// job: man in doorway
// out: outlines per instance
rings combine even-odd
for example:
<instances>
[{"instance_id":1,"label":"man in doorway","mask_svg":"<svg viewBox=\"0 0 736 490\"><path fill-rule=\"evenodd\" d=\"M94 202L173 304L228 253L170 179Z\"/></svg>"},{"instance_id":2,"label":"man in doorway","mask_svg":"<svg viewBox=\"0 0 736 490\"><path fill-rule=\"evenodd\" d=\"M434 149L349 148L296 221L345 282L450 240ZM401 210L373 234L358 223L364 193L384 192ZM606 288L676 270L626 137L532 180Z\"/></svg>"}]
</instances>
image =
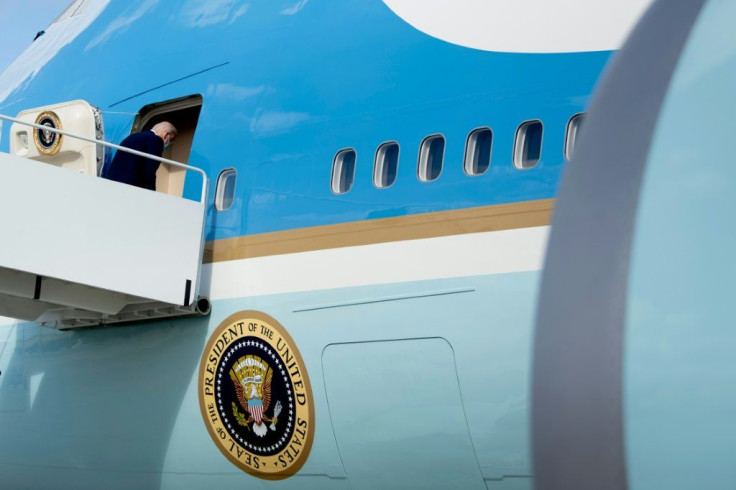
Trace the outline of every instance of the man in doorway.
<instances>
[{"instance_id":1,"label":"man in doorway","mask_svg":"<svg viewBox=\"0 0 736 490\"><path fill-rule=\"evenodd\" d=\"M159 161L118 150L111 163L107 173L108 179L156 191L156 172L160 164ZM171 123L164 121L153 126L150 130L131 134L122 141L120 146L143 152L160 157L164 151L175 138L177 134L177 130Z\"/></svg>"}]
</instances>

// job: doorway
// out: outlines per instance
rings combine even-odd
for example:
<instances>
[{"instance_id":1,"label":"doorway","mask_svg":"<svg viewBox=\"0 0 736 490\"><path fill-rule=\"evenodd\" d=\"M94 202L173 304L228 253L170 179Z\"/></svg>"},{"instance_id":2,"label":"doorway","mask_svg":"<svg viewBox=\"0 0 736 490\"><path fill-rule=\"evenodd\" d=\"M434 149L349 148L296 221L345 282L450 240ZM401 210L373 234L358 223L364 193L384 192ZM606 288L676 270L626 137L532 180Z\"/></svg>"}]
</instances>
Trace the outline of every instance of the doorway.
<instances>
[{"instance_id":1,"label":"doorway","mask_svg":"<svg viewBox=\"0 0 736 490\"><path fill-rule=\"evenodd\" d=\"M177 128L178 134L173 143L163 153L161 157L187 164L191 152L191 148L203 100L201 94L188 96L147 105L140 110L134 122L131 132L147 131L160 121L167 121L171 123ZM186 173L185 169L162 163L157 171L156 186L156 191L182 197Z\"/></svg>"}]
</instances>

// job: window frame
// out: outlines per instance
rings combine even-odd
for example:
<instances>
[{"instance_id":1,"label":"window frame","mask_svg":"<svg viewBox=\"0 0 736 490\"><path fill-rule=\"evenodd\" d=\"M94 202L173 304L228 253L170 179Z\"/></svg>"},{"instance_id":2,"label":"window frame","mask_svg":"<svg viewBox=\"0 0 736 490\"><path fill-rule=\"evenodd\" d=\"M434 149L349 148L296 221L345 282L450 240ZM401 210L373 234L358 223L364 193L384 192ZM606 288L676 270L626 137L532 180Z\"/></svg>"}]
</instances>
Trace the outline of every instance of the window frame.
<instances>
[{"instance_id":1,"label":"window frame","mask_svg":"<svg viewBox=\"0 0 736 490\"><path fill-rule=\"evenodd\" d=\"M224 169L220 172L216 181L214 197L213 203L216 211L221 212L231 210L234 204L236 193L235 191L237 183L237 169L234 167L229 167ZM229 207L222 207L222 203L224 198L224 194L226 187L225 183L223 183L224 179L232 174L235 180L233 184L233 195Z\"/></svg>"},{"instance_id":2,"label":"window frame","mask_svg":"<svg viewBox=\"0 0 736 490\"><path fill-rule=\"evenodd\" d=\"M444 158L446 151L447 139L442 133L434 133L425 137L420 144L417 163L417 177L420 182L425 183L433 182L439 179L444 169ZM443 143L440 167L438 174L434 179L426 179L422 177L427 175L427 169L428 159L423 158L424 153L429 154L429 148L428 143L441 137ZM425 153L425 145L427 145L427 149Z\"/></svg>"},{"instance_id":3,"label":"window frame","mask_svg":"<svg viewBox=\"0 0 736 490\"><path fill-rule=\"evenodd\" d=\"M491 166L493 154L493 150L494 136L492 128L488 126L483 126L472 129L468 134L466 138L465 151L463 161L463 170L466 175L472 177L482 176L487 173ZM468 170L471 162L468 157L470 153L470 147L471 139L474 135L487 130L491 136L491 141L488 159L488 165L481 173L473 173ZM476 140L475 144L477 144Z\"/></svg>"},{"instance_id":4,"label":"window frame","mask_svg":"<svg viewBox=\"0 0 736 490\"><path fill-rule=\"evenodd\" d=\"M333 158L330 186L331 191L336 195L340 195L348 193L354 187L355 179L355 173L357 165L357 150L351 146L338 150ZM339 168L340 174L337 176L337 170L338 158L342 155L347 153L352 151L355 155L353 165L353 175L350 184L346 190L342 191L339 190L339 183L341 182L341 173L344 169L344 157L341 161L340 170ZM336 183L338 187L336 189Z\"/></svg>"},{"instance_id":5,"label":"window frame","mask_svg":"<svg viewBox=\"0 0 736 490\"><path fill-rule=\"evenodd\" d=\"M572 158L577 141L581 125L585 118L586 114L585 112L579 112L570 117L566 126L565 139L563 149L563 156L568 163ZM572 127L574 122L577 122L573 132Z\"/></svg>"},{"instance_id":6,"label":"window frame","mask_svg":"<svg viewBox=\"0 0 736 490\"><path fill-rule=\"evenodd\" d=\"M377 148L374 157L373 178L373 185L378 189L387 189L394 185L398 177L398 172L401 149L398 141L392 140L381 143ZM379 184L379 178L382 172L379 172L379 156L382 150L391 145L396 145L397 149L396 164L394 179L390 184L383 186ZM381 169L382 171L385 164L385 158L383 157ZM385 149L382 154L385 157Z\"/></svg>"},{"instance_id":7,"label":"window frame","mask_svg":"<svg viewBox=\"0 0 736 490\"><path fill-rule=\"evenodd\" d=\"M519 124L515 133L514 144L512 154L512 162L515 168L519 170L530 170L538 166L542 159L543 152L544 132L544 125L541 119L530 119ZM533 165L529 166L523 166L522 156L523 152L523 148L526 142L527 134L526 128L538 122L541 127L541 135L539 145L539 157ZM521 136L523 131L523 137L519 137Z\"/></svg>"}]
</instances>

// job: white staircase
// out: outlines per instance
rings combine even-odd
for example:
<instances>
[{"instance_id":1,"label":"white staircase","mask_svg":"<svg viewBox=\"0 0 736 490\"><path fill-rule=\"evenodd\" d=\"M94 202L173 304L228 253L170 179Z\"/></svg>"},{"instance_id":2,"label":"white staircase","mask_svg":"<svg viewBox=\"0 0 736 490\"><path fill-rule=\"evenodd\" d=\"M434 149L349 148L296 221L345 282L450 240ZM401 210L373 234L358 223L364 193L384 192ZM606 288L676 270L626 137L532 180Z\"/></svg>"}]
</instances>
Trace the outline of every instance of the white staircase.
<instances>
[{"instance_id":1,"label":"white staircase","mask_svg":"<svg viewBox=\"0 0 736 490\"><path fill-rule=\"evenodd\" d=\"M205 210L207 199L207 178L202 170L165 159L155 158L200 174L203 182L200 202L126 185L39 161L10 154L0 153L0 261L0 315L38 322L47 326L64 329L176 316L209 313L209 301L198 296L204 240ZM48 130L74 138L78 136L0 115L4 119L42 130ZM94 139L88 140L96 144L126 150Z\"/></svg>"}]
</instances>

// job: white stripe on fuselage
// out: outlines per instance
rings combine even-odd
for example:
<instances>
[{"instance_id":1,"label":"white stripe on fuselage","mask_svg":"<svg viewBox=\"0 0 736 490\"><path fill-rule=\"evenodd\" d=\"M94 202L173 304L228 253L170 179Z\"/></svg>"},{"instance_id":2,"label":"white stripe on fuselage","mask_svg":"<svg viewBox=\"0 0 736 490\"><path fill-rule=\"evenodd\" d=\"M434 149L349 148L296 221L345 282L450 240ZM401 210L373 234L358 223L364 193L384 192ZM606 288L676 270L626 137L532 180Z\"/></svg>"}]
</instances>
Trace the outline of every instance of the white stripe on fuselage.
<instances>
[{"instance_id":1,"label":"white stripe on fuselage","mask_svg":"<svg viewBox=\"0 0 736 490\"><path fill-rule=\"evenodd\" d=\"M652 0L477 0L383 0L388 7L406 22L426 34L457 45L490 51L524 53L548 53L594 51L604 51L618 49L635 23L650 4Z\"/></svg>"},{"instance_id":2,"label":"white stripe on fuselage","mask_svg":"<svg viewBox=\"0 0 736 490\"><path fill-rule=\"evenodd\" d=\"M541 269L549 228L549 226L491 232L477 233L358 246L221 262L208 265L202 270L203 284L200 294L206 295L212 300L285 293L457 277L532 271Z\"/></svg>"},{"instance_id":3,"label":"white stripe on fuselage","mask_svg":"<svg viewBox=\"0 0 736 490\"><path fill-rule=\"evenodd\" d=\"M212 301L234 298L362 286L459 277L534 271L541 269L549 230L548 226L448 236L305 252L220 262L203 265L201 295L208 296ZM0 325L13 324L16 320L0 317Z\"/></svg>"}]
</instances>

